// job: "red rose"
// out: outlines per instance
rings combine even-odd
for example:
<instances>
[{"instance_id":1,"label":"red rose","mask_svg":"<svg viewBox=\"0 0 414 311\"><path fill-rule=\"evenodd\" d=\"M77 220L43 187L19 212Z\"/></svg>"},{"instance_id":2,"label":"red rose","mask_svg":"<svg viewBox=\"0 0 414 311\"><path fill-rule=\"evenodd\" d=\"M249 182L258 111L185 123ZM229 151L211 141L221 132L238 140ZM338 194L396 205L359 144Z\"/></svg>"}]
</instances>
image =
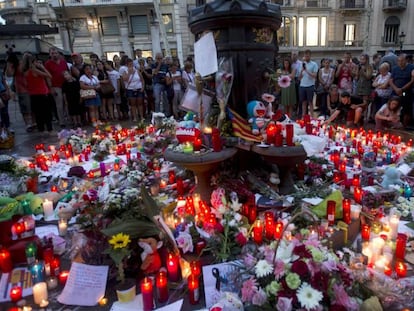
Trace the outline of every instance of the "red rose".
<instances>
[{"instance_id":1,"label":"red rose","mask_svg":"<svg viewBox=\"0 0 414 311\"><path fill-rule=\"evenodd\" d=\"M311 253L306 247L304 244L300 244L294 248L293 253L301 258L312 258L312 254Z\"/></svg>"},{"instance_id":2,"label":"red rose","mask_svg":"<svg viewBox=\"0 0 414 311\"><path fill-rule=\"evenodd\" d=\"M308 275L309 271L307 264L303 261L301 260L297 260L293 262L291 269L291 271L298 274L301 278L301 279Z\"/></svg>"},{"instance_id":3,"label":"red rose","mask_svg":"<svg viewBox=\"0 0 414 311\"><path fill-rule=\"evenodd\" d=\"M345 311L347 310L344 306L336 304L332 304L329 308L329 311Z\"/></svg>"},{"instance_id":4,"label":"red rose","mask_svg":"<svg viewBox=\"0 0 414 311\"><path fill-rule=\"evenodd\" d=\"M242 246L246 245L247 241L247 238L243 235L244 234L240 232L236 235L235 239L236 243L237 243L241 246Z\"/></svg>"},{"instance_id":5,"label":"red rose","mask_svg":"<svg viewBox=\"0 0 414 311\"><path fill-rule=\"evenodd\" d=\"M215 231L221 233L225 232L224 231L224 228L221 223L217 222L215 225Z\"/></svg>"}]
</instances>

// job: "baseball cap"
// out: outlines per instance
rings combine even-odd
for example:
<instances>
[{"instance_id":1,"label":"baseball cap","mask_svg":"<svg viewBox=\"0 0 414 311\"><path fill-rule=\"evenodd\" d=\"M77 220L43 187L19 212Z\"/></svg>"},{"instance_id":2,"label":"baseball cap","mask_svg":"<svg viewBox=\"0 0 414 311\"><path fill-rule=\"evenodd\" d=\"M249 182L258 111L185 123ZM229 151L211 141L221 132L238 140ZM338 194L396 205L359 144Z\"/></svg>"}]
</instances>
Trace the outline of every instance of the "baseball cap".
<instances>
[{"instance_id":1,"label":"baseball cap","mask_svg":"<svg viewBox=\"0 0 414 311\"><path fill-rule=\"evenodd\" d=\"M344 91L341 93L341 97L351 97L350 93L346 91Z\"/></svg>"},{"instance_id":2,"label":"baseball cap","mask_svg":"<svg viewBox=\"0 0 414 311\"><path fill-rule=\"evenodd\" d=\"M81 55L78 53L73 53L72 52L71 57L75 57Z\"/></svg>"}]
</instances>

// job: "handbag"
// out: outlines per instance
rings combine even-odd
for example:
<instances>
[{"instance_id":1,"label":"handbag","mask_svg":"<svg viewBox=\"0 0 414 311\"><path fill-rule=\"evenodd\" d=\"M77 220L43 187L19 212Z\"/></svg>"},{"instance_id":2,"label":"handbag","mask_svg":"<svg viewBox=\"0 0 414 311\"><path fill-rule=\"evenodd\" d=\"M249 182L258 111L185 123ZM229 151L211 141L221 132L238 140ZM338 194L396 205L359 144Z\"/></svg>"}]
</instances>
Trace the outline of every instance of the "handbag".
<instances>
[{"instance_id":1,"label":"handbag","mask_svg":"<svg viewBox=\"0 0 414 311\"><path fill-rule=\"evenodd\" d=\"M100 90L103 95L110 95L114 93L115 89L113 85L111 84L113 83L103 83L105 84L100 84Z\"/></svg>"},{"instance_id":2,"label":"handbag","mask_svg":"<svg viewBox=\"0 0 414 311\"><path fill-rule=\"evenodd\" d=\"M80 95L81 99L85 100L88 99L92 99L96 98L96 90L92 89L81 89L80 91Z\"/></svg>"},{"instance_id":3,"label":"handbag","mask_svg":"<svg viewBox=\"0 0 414 311\"><path fill-rule=\"evenodd\" d=\"M321 84L320 83L316 89L315 88L315 92L318 96L319 95L326 93L324 86Z\"/></svg>"},{"instance_id":4,"label":"handbag","mask_svg":"<svg viewBox=\"0 0 414 311\"><path fill-rule=\"evenodd\" d=\"M0 98L1 98L3 102L5 102L9 101L11 97L10 96L9 92L5 91L4 91L0 93Z\"/></svg>"}]
</instances>

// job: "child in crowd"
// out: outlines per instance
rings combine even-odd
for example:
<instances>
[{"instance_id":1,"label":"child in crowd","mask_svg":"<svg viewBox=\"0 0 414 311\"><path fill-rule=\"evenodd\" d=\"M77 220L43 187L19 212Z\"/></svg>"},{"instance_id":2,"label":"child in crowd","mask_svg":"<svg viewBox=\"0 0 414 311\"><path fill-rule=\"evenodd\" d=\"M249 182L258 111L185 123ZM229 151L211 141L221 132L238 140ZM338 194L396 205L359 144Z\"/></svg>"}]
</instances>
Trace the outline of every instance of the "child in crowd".
<instances>
[{"instance_id":1,"label":"child in crowd","mask_svg":"<svg viewBox=\"0 0 414 311\"><path fill-rule=\"evenodd\" d=\"M389 99L388 102L381 107L376 114L375 117L376 130L383 130L387 128L402 128L403 126L401 122L400 123L401 103L399 97L394 96Z\"/></svg>"},{"instance_id":2,"label":"child in crowd","mask_svg":"<svg viewBox=\"0 0 414 311\"><path fill-rule=\"evenodd\" d=\"M81 118L82 110L80 98L80 86L79 81L74 78L69 71L64 71L63 75L65 80L62 86L62 92L64 95L64 99L68 108L69 114L71 116L74 128L81 127Z\"/></svg>"}]
</instances>

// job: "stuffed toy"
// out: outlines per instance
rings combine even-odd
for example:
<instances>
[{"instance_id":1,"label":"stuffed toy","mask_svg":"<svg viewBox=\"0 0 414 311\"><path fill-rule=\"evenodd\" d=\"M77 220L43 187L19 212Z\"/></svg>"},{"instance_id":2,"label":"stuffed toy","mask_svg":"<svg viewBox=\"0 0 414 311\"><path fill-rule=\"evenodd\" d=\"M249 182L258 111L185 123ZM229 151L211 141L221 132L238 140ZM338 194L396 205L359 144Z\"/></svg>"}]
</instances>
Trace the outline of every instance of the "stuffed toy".
<instances>
[{"instance_id":1,"label":"stuffed toy","mask_svg":"<svg viewBox=\"0 0 414 311\"><path fill-rule=\"evenodd\" d=\"M251 125L252 129L252 133L257 136L265 126L266 124L269 120L267 107L262 102L255 100L248 102L247 109L248 117L248 121Z\"/></svg>"},{"instance_id":2,"label":"stuffed toy","mask_svg":"<svg viewBox=\"0 0 414 311\"><path fill-rule=\"evenodd\" d=\"M161 267L161 258L159 254L158 249L162 246L162 242L152 237L147 238L140 238L138 244L143 250L141 257L142 263L140 268L145 274L149 274L157 272Z\"/></svg>"},{"instance_id":3,"label":"stuffed toy","mask_svg":"<svg viewBox=\"0 0 414 311\"><path fill-rule=\"evenodd\" d=\"M192 112L187 112L183 119L183 121L179 122L179 127L188 128L196 128L198 124L197 125L196 119L197 119L194 113Z\"/></svg>"},{"instance_id":4,"label":"stuffed toy","mask_svg":"<svg viewBox=\"0 0 414 311\"><path fill-rule=\"evenodd\" d=\"M400 171L395 167L389 166L387 166L384 172L383 179L381 183L381 186L386 189L389 189L391 185L401 185L402 183L401 178L400 180L401 175Z\"/></svg>"}]
</instances>

